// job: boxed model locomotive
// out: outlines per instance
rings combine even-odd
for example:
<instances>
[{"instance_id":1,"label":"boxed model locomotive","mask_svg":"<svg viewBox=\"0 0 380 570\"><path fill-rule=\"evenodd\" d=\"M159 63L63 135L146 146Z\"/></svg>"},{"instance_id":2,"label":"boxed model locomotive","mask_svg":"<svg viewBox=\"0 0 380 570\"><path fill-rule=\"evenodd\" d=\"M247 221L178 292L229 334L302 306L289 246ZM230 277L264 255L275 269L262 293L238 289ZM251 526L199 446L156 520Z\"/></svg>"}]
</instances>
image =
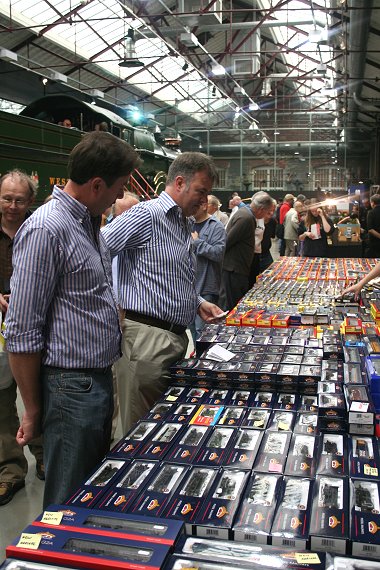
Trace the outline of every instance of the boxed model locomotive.
<instances>
[{"instance_id":1,"label":"boxed model locomotive","mask_svg":"<svg viewBox=\"0 0 380 570\"><path fill-rule=\"evenodd\" d=\"M145 487L150 479L158 470L160 466L159 462L147 461L133 460L117 482L109 486L107 490L96 503L96 507L106 510L121 512L125 512L137 496Z\"/></svg>"},{"instance_id":2,"label":"boxed model locomotive","mask_svg":"<svg viewBox=\"0 0 380 570\"><path fill-rule=\"evenodd\" d=\"M154 432L154 435L144 440L144 444L137 449L134 455L135 459L152 460L158 460L163 459L177 438L181 436L188 427L179 423L165 423L160 425L159 429Z\"/></svg>"},{"instance_id":3,"label":"boxed model locomotive","mask_svg":"<svg viewBox=\"0 0 380 570\"><path fill-rule=\"evenodd\" d=\"M201 404L193 416L190 423L195 425L202 426L211 426L217 423L218 419L222 413L223 407L222 405Z\"/></svg>"},{"instance_id":4,"label":"boxed model locomotive","mask_svg":"<svg viewBox=\"0 0 380 570\"><path fill-rule=\"evenodd\" d=\"M277 473L281 474L284 472L286 460L291 438L291 432L271 432L267 431L264 435L260 449L254 464L254 470L256 471L268 473Z\"/></svg>"},{"instance_id":5,"label":"boxed model locomotive","mask_svg":"<svg viewBox=\"0 0 380 570\"><path fill-rule=\"evenodd\" d=\"M228 540L230 531L235 515L240 503L240 498L243 493L250 474L249 471L234 469L222 468L217 475L209 493L195 519L195 531L198 536L206 536L210 534L210 527L212 528L212 536Z\"/></svg>"},{"instance_id":6,"label":"boxed model locomotive","mask_svg":"<svg viewBox=\"0 0 380 570\"><path fill-rule=\"evenodd\" d=\"M370 480L379 480L379 468L380 462L379 455L378 442L376 437L370 437L351 435L349 440L350 444L349 456L350 464L350 476L362 478Z\"/></svg>"},{"instance_id":7,"label":"boxed model locomotive","mask_svg":"<svg viewBox=\"0 0 380 570\"><path fill-rule=\"evenodd\" d=\"M107 456L112 458L123 459L132 459L140 448L149 438L152 434L157 432L160 428L160 426L157 422L149 421L140 421L108 452Z\"/></svg>"},{"instance_id":8,"label":"boxed model locomotive","mask_svg":"<svg viewBox=\"0 0 380 570\"><path fill-rule=\"evenodd\" d=\"M245 415L241 424L242 427L253 427L256 429L265 430L267 426L270 417L271 411L267 409L254 408L250 408Z\"/></svg>"},{"instance_id":9,"label":"boxed model locomotive","mask_svg":"<svg viewBox=\"0 0 380 570\"><path fill-rule=\"evenodd\" d=\"M282 476L278 475L258 473L254 473L249 480L233 526L234 540L267 544L281 488L282 488Z\"/></svg>"},{"instance_id":10,"label":"boxed model locomotive","mask_svg":"<svg viewBox=\"0 0 380 570\"><path fill-rule=\"evenodd\" d=\"M313 478L316 472L317 454L319 438L312 435L298 434L293 434L286 462L285 471L285 475L293 475L303 477L308 477Z\"/></svg>"},{"instance_id":11,"label":"boxed model locomotive","mask_svg":"<svg viewBox=\"0 0 380 570\"><path fill-rule=\"evenodd\" d=\"M155 517L162 516L167 504L189 470L189 466L163 462L158 472L156 471L154 477L150 480L148 484L137 497L130 506L129 511L133 513Z\"/></svg>"},{"instance_id":12,"label":"boxed model locomotive","mask_svg":"<svg viewBox=\"0 0 380 570\"><path fill-rule=\"evenodd\" d=\"M181 403L177 405L171 405L170 413L167 413L165 417L165 422L169 422L180 423L188 424L193 416L196 412L199 406L197 404ZM154 407L152 411L156 408L160 409L161 406L164 406L168 404L159 403Z\"/></svg>"},{"instance_id":13,"label":"boxed model locomotive","mask_svg":"<svg viewBox=\"0 0 380 570\"><path fill-rule=\"evenodd\" d=\"M223 465L227 457L235 436L235 429L222 426L216 426L211 432L207 440L204 442L195 459L195 464L209 466L218 466Z\"/></svg>"},{"instance_id":14,"label":"boxed model locomotive","mask_svg":"<svg viewBox=\"0 0 380 570\"><path fill-rule=\"evenodd\" d=\"M270 417L267 428L270 431L287 431L292 432L294 423L296 418L295 412L284 410L273 410Z\"/></svg>"},{"instance_id":15,"label":"boxed model locomotive","mask_svg":"<svg viewBox=\"0 0 380 570\"><path fill-rule=\"evenodd\" d=\"M349 423L353 423L373 425L375 417L375 408L373 404L371 395L370 395L368 386L365 385L349 384L344 385L344 391L346 399L346 403L348 411L348 419Z\"/></svg>"},{"instance_id":16,"label":"boxed model locomotive","mask_svg":"<svg viewBox=\"0 0 380 570\"><path fill-rule=\"evenodd\" d=\"M224 465L241 469L252 469L253 464L260 446L261 440L263 435L262 431L249 428L237 428L235 431L234 439L225 460Z\"/></svg>"},{"instance_id":17,"label":"boxed model locomotive","mask_svg":"<svg viewBox=\"0 0 380 570\"><path fill-rule=\"evenodd\" d=\"M162 421L167 419L173 412L176 407L173 403L161 403L157 403L144 417L143 420L148 421Z\"/></svg>"},{"instance_id":18,"label":"boxed model locomotive","mask_svg":"<svg viewBox=\"0 0 380 570\"><path fill-rule=\"evenodd\" d=\"M311 434L315 435L319 433L318 422L318 412L314 412L308 411L310 412L303 411L303 412L297 412L295 424L293 429L294 433L305 434Z\"/></svg>"},{"instance_id":19,"label":"boxed model locomotive","mask_svg":"<svg viewBox=\"0 0 380 570\"><path fill-rule=\"evenodd\" d=\"M247 408L242 407L238 406L225 406L222 411L221 415L218 418L216 424L219 425L234 426L238 426L242 423L245 416L247 412Z\"/></svg>"},{"instance_id":20,"label":"boxed model locomotive","mask_svg":"<svg viewBox=\"0 0 380 570\"><path fill-rule=\"evenodd\" d=\"M189 464L193 463L195 458L205 439L210 432L210 428L206 425L187 425L185 431L181 431L181 436L173 445L168 452L166 456L166 461Z\"/></svg>"},{"instance_id":21,"label":"boxed model locomotive","mask_svg":"<svg viewBox=\"0 0 380 570\"><path fill-rule=\"evenodd\" d=\"M39 527L30 525L26 527L19 537L6 549L7 556L36 561L40 563L51 563L66 564L70 566L80 566L95 569L107 569L116 567L120 569L141 568L145 570L156 570L162 566L171 548L167 545L150 543L107 536L101 534L89 535L80 532L60 530L54 527Z\"/></svg>"},{"instance_id":22,"label":"boxed model locomotive","mask_svg":"<svg viewBox=\"0 0 380 570\"><path fill-rule=\"evenodd\" d=\"M312 497L313 481L309 479L289 476L284 478L278 501L278 507L271 527L272 545L277 546L284 546L296 548L306 548L309 536L310 514L310 508Z\"/></svg>"},{"instance_id":23,"label":"boxed model locomotive","mask_svg":"<svg viewBox=\"0 0 380 570\"><path fill-rule=\"evenodd\" d=\"M65 504L72 505L77 504L88 507L93 507L105 493L109 487L109 486L113 484L128 466L130 462L126 461L110 459L105 459L103 463L89 476L87 480L66 499Z\"/></svg>"},{"instance_id":24,"label":"boxed model locomotive","mask_svg":"<svg viewBox=\"0 0 380 570\"><path fill-rule=\"evenodd\" d=\"M184 521L186 525L186 529L189 534L193 534L193 526L194 520L201 508L204 501L208 495L211 487L220 470L213 468L201 467L195 466L186 474L177 490L167 504L163 514L167 518Z\"/></svg>"},{"instance_id":25,"label":"boxed model locomotive","mask_svg":"<svg viewBox=\"0 0 380 570\"><path fill-rule=\"evenodd\" d=\"M326 551L339 554L345 554L347 550L349 534L349 498L348 479L344 477L327 477L323 475L316 477L311 515L310 535L311 537L311 549Z\"/></svg>"},{"instance_id":26,"label":"boxed model locomotive","mask_svg":"<svg viewBox=\"0 0 380 570\"><path fill-rule=\"evenodd\" d=\"M350 537L352 541L352 554L355 556L361 556L379 559L380 551L380 483L377 481L367 481L356 479L351 479L351 532Z\"/></svg>"},{"instance_id":27,"label":"boxed model locomotive","mask_svg":"<svg viewBox=\"0 0 380 570\"><path fill-rule=\"evenodd\" d=\"M153 521L141 516L125 513L121 514L109 512L105 514L103 510L73 507L73 510L64 505L49 505L31 524L38 527L56 528L62 530L80 532L84 534L110 536L117 538L162 544L173 545L184 530L183 524L177 521L157 518Z\"/></svg>"},{"instance_id":28,"label":"boxed model locomotive","mask_svg":"<svg viewBox=\"0 0 380 570\"><path fill-rule=\"evenodd\" d=\"M347 460L348 456L348 439L346 434L329 433L325 433L321 436L321 440L319 448L317 472L318 475L333 476L349 476L349 464Z\"/></svg>"}]
</instances>

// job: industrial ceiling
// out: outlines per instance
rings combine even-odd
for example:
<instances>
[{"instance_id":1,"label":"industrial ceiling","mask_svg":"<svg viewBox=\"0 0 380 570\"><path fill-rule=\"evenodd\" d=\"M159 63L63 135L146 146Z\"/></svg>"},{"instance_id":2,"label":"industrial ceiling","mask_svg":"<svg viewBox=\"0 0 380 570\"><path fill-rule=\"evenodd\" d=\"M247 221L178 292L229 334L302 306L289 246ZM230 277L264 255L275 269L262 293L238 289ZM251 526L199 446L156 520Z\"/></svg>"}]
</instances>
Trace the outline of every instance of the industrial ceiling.
<instances>
[{"instance_id":1,"label":"industrial ceiling","mask_svg":"<svg viewBox=\"0 0 380 570\"><path fill-rule=\"evenodd\" d=\"M181 136L183 149L204 149L216 156L237 155L242 152L251 157L273 156L273 147L280 157L296 153L306 156L317 153L322 163L332 162L347 163L352 155L367 157L374 148L380 108L379 80L380 56L380 8L373 7L373 0L210 0L45 0L0 0L0 97L25 105L45 94L69 93L87 100L96 99L99 104L113 104L123 109L129 121L136 110L143 112L147 128L162 132L165 137Z\"/></svg>"}]
</instances>

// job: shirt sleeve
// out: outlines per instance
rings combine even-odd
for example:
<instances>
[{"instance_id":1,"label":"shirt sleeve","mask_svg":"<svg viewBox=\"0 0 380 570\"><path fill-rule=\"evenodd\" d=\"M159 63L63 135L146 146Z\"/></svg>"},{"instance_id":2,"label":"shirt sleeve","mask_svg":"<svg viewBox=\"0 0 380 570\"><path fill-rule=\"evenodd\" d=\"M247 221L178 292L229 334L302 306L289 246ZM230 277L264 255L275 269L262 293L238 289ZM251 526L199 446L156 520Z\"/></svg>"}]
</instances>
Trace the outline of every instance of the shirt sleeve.
<instances>
[{"instance_id":1,"label":"shirt sleeve","mask_svg":"<svg viewBox=\"0 0 380 570\"><path fill-rule=\"evenodd\" d=\"M147 208L140 204L116 217L112 222L101 229L102 234L106 242L112 257L125 250L135 248L142 247L150 240L152 232L152 218Z\"/></svg>"},{"instance_id":2,"label":"shirt sleeve","mask_svg":"<svg viewBox=\"0 0 380 570\"><path fill-rule=\"evenodd\" d=\"M46 325L46 319L58 281L60 260L60 248L57 238L44 228L27 229L16 236L13 251L13 264L14 268L11 283L11 291L10 302L6 322L7 347L10 352L21 353L31 353L40 352L44 347L44 333Z\"/></svg>"},{"instance_id":3,"label":"shirt sleeve","mask_svg":"<svg viewBox=\"0 0 380 570\"><path fill-rule=\"evenodd\" d=\"M226 240L226 233L224 228L221 223L211 223L209 227L210 231L208 240L202 239L202 235L194 241L194 245L197 256L201 256L211 260L211 261L222 262L224 255Z\"/></svg>"}]
</instances>

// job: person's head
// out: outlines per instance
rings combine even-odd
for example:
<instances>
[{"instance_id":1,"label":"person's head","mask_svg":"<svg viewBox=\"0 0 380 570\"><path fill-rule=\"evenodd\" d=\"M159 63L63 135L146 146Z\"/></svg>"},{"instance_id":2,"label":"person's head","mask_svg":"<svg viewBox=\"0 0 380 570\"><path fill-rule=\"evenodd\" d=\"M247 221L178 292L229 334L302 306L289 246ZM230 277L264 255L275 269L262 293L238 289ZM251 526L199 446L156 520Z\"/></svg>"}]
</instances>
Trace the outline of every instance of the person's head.
<instances>
[{"instance_id":1,"label":"person's head","mask_svg":"<svg viewBox=\"0 0 380 570\"><path fill-rule=\"evenodd\" d=\"M265 192L258 192L253 195L250 206L254 215L256 219L264 219L268 216L268 221L273 214L276 206L276 201L270 196Z\"/></svg>"},{"instance_id":2,"label":"person's head","mask_svg":"<svg viewBox=\"0 0 380 570\"><path fill-rule=\"evenodd\" d=\"M21 225L24 221L28 209L33 203L37 193L37 187L34 181L25 173L16 169L7 173L0 178L0 203L2 218L6 223L11 224L16 227Z\"/></svg>"},{"instance_id":3,"label":"person's head","mask_svg":"<svg viewBox=\"0 0 380 570\"><path fill-rule=\"evenodd\" d=\"M66 186L66 191L79 201L87 206L92 216L99 216L118 198L123 198L124 188L128 181L131 173L141 162L137 152L126 142L108 133L94 131L84 135L82 139L73 149L70 154L68 164L68 172L69 182Z\"/></svg>"},{"instance_id":4,"label":"person's head","mask_svg":"<svg viewBox=\"0 0 380 570\"><path fill-rule=\"evenodd\" d=\"M139 197L137 194L127 191L125 191L122 198L116 200L113 206L113 214L115 218L122 213L128 210L135 205L139 203Z\"/></svg>"},{"instance_id":5,"label":"person's head","mask_svg":"<svg viewBox=\"0 0 380 570\"><path fill-rule=\"evenodd\" d=\"M62 125L66 127L71 128L72 126L71 120L69 118L65 118L62 122Z\"/></svg>"},{"instance_id":6,"label":"person's head","mask_svg":"<svg viewBox=\"0 0 380 570\"><path fill-rule=\"evenodd\" d=\"M301 213L305 208L304 203L302 201L296 200L293 206L297 213Z\"/></svg>"},{"instance_id":7,"label":"person's head","mask_svg":"<svg viewBox=\"0 0 380 570\"><path fill-rule=\"evenodd\" d=\"M301 202L303 204L305 202L306 198L306 196L302 194L300 194L296 197L296 201Z\"/></svg>"},{"instance_id":8,"label":"person's head","mask_svg":"<svg viewBox=\"0 0 380 570\"><path fill-rule=\"evenodd\" d=\"M380 205L380 194L375 194L371 196L370 199L371 208L375 208L376 206Z\"/></svg>"},{"instance_id":9,"label":"person's head","mask_svg":"<svg viewBox=\"0 0 380 570\"><path fill-rule=\"evenodd\" d=\"M220 203L218 199L215 195L209 195L208 198L208 213L212 215L217 211L218 211L220 207Z\"/></svg>"},{"instance_id":10,"label":"person's head","mask_svg":"<svg viewBox=\"0 0 380 570\"><path fill-rule=\"evenodd\" d=\"M196 222L201 222L209 218L211 215L208 211L208 203L206 202L200 205L197 211L194 215Z\"/></svg>"},{"instance_id":11,"label":"person's head","mask_svg":"<svg viewBox=\"0 0 380 570\"><path fill-rule=\"evenodd\" d=\"M208 200L208 195L211 191L213 184L218 180L218 176L216 168L212 158L202 153L196 152L186 152L179 155L170 166L167 177L165 190L179 206L182 210L183 214L188 217L196 213L201 204L206 204Z\"/></svg>"},{"instance_id":12,"label":"person's head","mask_svg":"<svg viewBox=\"0 0 380 570\"><path fill-rule=\"evenodd\" d=\"M308 228L313 224L321 221L320 215L323 210L320 202L315 198L311 198L313 199L308 200L305 204L307 211L305 219L305 223Z\"/></svg>"},{"instance_id":13,"label":"person's head","mask_svg":"<svg viewBox=\"0 0 380 570\"><path fill-rule=\"evenodd\" d=\"M359 215L359 204L356 203L352 205L351 213L351 217L356 217L356 219Z\"/></svg>"},{"instance_id":14,"label":"person's head","mask_svg":"<svg viewBox=\"0 0 380 570\"><path fill-rule=\"evenodd\" d=\"M295 197L291 194L286 194L284 197L283 201L286 203L287 203L292 206L295 199Z\"/></svg>"}]
</instances>

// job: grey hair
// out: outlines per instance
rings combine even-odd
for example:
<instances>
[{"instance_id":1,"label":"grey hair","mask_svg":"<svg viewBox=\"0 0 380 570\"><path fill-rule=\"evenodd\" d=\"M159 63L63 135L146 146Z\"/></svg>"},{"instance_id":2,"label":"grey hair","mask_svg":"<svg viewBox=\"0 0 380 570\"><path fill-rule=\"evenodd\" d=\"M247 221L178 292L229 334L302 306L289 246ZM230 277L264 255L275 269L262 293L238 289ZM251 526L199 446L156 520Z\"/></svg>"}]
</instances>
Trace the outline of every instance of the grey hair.
<instances>
[{"instance_id":1,"label":"grey hair","mask_svg":"<svg viewBox=\"0 0 380 570\"><path fill-rule=\"evenodd\" d=\"M9 178L15 179L18 178L20 182L27 185L30 193L30 198L35 198L37 194L37 185L34 181L29 175L22 171L18 169L13 170L9 171L0 178L0 190L4 181Z\"/></svg>"},{"instance_id":2,"label":"grey hair","mask_svg":"<svg viewBox=\"0 0 380 570\"><path fill-rule=\"evenodd\" d=\"M254 208L261 209L269 209L274 206L276 205L276 201L270 196L265 192L261 191L256 193L252 196L251 204Z\"/></svg>"},{"instance_id":3,"label":"grey hair","mask_svg":"<svg viewBox=\"0 0 380 570\"><path fill-rule=\"evenodd\" d=\"M179 155L178 155L169 168L166 183L168 185L172 184L177 176L183 176L188 184L190 183L192 179L198 172L205 171L214 184L218 183L218 173L214 162L212 158L200 152L185 152Z\"/></svg>"}]
</instances>

